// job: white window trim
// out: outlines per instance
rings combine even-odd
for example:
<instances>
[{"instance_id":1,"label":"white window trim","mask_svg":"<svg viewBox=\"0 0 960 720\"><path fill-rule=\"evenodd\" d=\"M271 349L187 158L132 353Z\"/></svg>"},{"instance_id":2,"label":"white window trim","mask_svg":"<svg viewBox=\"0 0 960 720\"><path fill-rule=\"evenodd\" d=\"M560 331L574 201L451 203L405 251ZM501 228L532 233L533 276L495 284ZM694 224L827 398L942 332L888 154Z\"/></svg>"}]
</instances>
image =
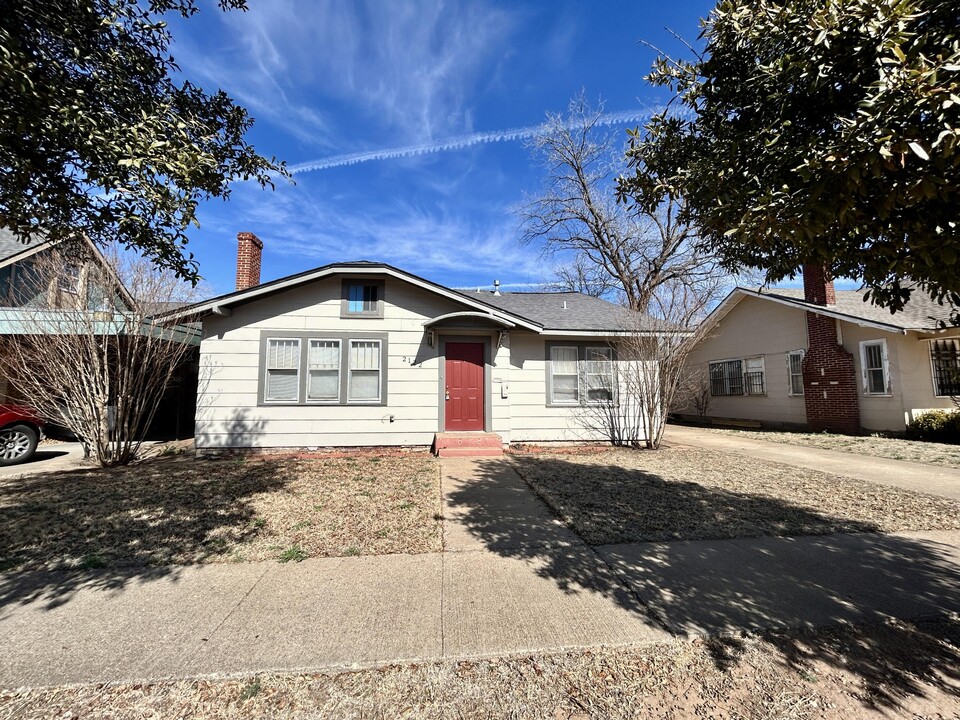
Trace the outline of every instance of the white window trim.
<instances>
[{"instance_id":1,"label":"white window trim","mask_svg":"<svg viewBox=\"0 0 960 720\"><path fill-rule=\"evenodd\" d=\"M64 272L57 274L57 287L58 291L74 295L79 295L81 290L83 267L75 263L66 263L64 267ZM76 276L68 275L67 270L71 268L76 271ZM64 282L69 279L70 283Z\"/></svg>"},{"instance_id":2,"label":"white window trim","mask_svg":"<svg viewBox=\"0 0 960 720\"><path fill-rule=\"evenodd\" d=\"M341 398L341 394L343 342L340 338L307 337L306 346L306 370L305 403L312 405L331 405L340 404ZM311 368L310 365L310 345L313 341L326 342L335 342L337 345L337 356L338 360L337 373L337 395L335 399L329 398L320 399L316 398L311 398L309 393Z\"/></svg>"},{"instance_id":3,"label":"white window trim","mask_svg":"<svg viewBox=\"0 0 960 720\"><path fill-rule=\"evenodd\" d=\"M552 345L550 351L550 371L551 381L550 404L553 405L575 407L581 405L582 393L581 382L579 370L579 348L575 345ZM577 384L577 395L576 399L572 401L566 400L557 400L555 397L555 379L558 375L562 377L569 377L570 373L557 373L554 369L554 350L573 350L577 357L577 370L575 373Z\"/></svg>"},{"instance_id":4,"label":"white window trim","mask_svg":"<svg viewBox=\"0 0 960 720\"><path fill-rule=\"evenodd\" d=\"M787 367L788 393L788 397L803 397L805 393L803 391L803 377L802 370L800 374L801 384L801 392L797 393L793 392L793 384L792 379L795 374L792 370L791 361L791 356L799 355L802 369L802 363L806 353L805 349L799 349L797 350L789 351L785 354Z\"/></svg>"},{"instance_id":5,"label":"white window trim","mask_svg":"<svg viewBox=\"0 0 960 720\"><path fill-rule=\"evenodd\" d=\"M350 337L347 343L347 392L346 403L349 405L379 405L382 403L383 391L383 368L385 360L383 356L383 341L378 338L354 338ZM354 368L352 368L350 359L352 346L355 343L362 343L367 342L376 343L378 349L379 365L377 371L378 384L377 382L378 393L376 399L370 398L357 400L351 398L351 392Z\"/></svg>"},{"instance_id":6,"label":"white window trim","mask_svg":"<svg viewBox=\"0 0 960 720\"><path fill-rule=\"evenodd\" d=\"M264 362L264 395L263 402L266 404L291 404L300 402L300 358L302 357L303 345L301 338L297 337L277 336L271 336L267 338L267 357L269 360L269 349L271 341L296 341L298 349L298 361L296 367L296 385L297 393L295 399L272 399L268 397L269 387L269 374L271 370L280 370L281 368L270 368L269 361ZM288 370L288 368L282 368L283 370Z\"/></svg>"},{"instance_id":7,"label":"white window trim","mask_svg":"<svg viewBox=\"0 0 960 720\"><path fill-rule=\"evenodd\" d=\"M888 397L892 396L892 385L889 366L889 358L887 348L887 340L882 338L862 341L859 344L863 390L863 395L867 397ZM877 345L881 346L881 368L883 372L884 382L884 392L870 392L869 387L869 378L866 355L866 347Z\"/></svg>"}]
</instances>

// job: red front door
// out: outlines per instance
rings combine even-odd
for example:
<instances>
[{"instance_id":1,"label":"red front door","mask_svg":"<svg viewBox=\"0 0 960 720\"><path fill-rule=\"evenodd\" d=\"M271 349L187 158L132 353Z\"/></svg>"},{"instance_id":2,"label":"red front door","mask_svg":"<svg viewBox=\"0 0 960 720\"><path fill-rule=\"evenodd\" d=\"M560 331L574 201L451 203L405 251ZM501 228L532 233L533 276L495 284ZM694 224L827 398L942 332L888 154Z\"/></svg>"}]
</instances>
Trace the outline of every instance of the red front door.
<instances>
[{"instance_id":1,"label":"red front door","mask_svg":"<svg viewBox=\"0 0 960 720\"><path fill-rule=\"evenodd\" d=\"M445 347L445 397L445 431L484 431L484 347L483 343L467 342L446 342Z\"/></svg>"}]
</instances>

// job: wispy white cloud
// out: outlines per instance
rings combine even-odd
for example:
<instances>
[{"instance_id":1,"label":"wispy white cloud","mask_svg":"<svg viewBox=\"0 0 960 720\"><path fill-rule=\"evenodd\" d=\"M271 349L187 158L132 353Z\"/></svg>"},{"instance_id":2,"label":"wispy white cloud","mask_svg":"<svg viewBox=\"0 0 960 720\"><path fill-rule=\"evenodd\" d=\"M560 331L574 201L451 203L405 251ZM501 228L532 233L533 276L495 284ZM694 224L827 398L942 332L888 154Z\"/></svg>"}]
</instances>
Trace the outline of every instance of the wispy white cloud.
<instances>
[{"instance_id":1,"label":"wispy white cloud","mask_svg":"<svg viewBox=\"0 0 960 720\"><path fill-rule=\"evenodd\" d=\"M463 134L432 142L399 147L343 154L292 164L288 168L291 173L296 174L358 164L366 162L411 157L440 152L461 150L484 144L523 140L534 137L543 128L542 124L495 131ZM604 114L596 124L604 126L615 126L647 121L658 109L641 108L634 111L623 111Z\"/></svg>"},{"instance_id":2,"label":"wispy white cloud","mask_svg":"<svg viewBox=\"0 0 960 720\"><path fill-rule=\"evenodd\" d=\"M484 78L484 69L507 48L515 21L509 10L487 2L448 3L426 0L411 2L362 2L272 0L251 4L248 12L218 14L231 40L231 47L212 55L208 47L184 47L179 53L194 72L213 78L255 111L302 140L329 141L332 119L346 111L356 124L349 128L336 128L340 137L356 134L357 124L369 123L370 128L382 133L385 129L402 140L427 141L436 136L472 129L471 99L477 82ZM322 115L312 108L326 106Z\"/></svg>"}]
</instances>

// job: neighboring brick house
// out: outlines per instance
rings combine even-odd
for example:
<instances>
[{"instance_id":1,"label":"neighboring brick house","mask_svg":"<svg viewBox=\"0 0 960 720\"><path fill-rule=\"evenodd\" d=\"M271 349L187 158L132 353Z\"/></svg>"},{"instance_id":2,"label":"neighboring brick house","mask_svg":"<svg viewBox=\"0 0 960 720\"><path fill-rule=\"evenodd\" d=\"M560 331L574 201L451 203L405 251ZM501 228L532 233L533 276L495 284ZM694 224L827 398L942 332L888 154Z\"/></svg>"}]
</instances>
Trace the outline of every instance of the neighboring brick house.
<instances>
[{"instance_id":1,"label":"neighboring brick house","mask_svg":"<svg viewBox=\"0 0 960 720\"><path fill-rule=\"evenodd\" d=\"M954 407L951 396L960 395L960 328L940 329L938 322L949 319L950 309L917 292L903 311L895 314L864 301L862 291L837 291L819 267L804 269L804 289L733 290L707 318L707 332L690 359L691 373L709 383L710 401L706 416L713 420L751 420L772 427L794 427L850 433L861 431L902 431L923 410ZM682 408L681 416L692 416L692 408Z\"/></svg>"}]
</instances>

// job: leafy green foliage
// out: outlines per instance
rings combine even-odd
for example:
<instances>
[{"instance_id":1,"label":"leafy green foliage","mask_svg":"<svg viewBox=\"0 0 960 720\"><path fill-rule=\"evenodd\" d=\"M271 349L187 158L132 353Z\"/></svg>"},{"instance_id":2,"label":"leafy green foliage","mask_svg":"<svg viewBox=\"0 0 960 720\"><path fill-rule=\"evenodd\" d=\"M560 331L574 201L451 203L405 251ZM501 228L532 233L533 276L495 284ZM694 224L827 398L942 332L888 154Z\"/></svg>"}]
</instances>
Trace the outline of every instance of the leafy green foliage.
<instances>
[{"instance_id":1,"label":"leafy green foliage","mask_svg":"<svg viewBox=\"0 0 960 720\"><path fill-rule=\"evenodd\" d=\"M916 287L941 300L960 301L960 147L960 4L942 0L721 0L703 26L704 53L692 60L677 62L661 56L647 80L676 92L676 103L633 136L628 154L633 174L620 180L620 197L651 208L669 194L683 194L707 244L721 252L728 267L763 267L770 282L793 276L803 264L824 265L833 277L861 277L874 301L898 310Z\"/></svg>"},{"instance_id":2,"label":"leafy green foliage","mask_svg":"<svg viewBox=\"0 0 960 720\"><path fill-rule=\"evenodd\" d=\"M61 238L80 230L102 245L114 240L146 252L155 262L194 282L198 277L196 263L186 249L186 228L196 223L196 208L202 199L229 197L231 181L252 179L262 186L272 185L273 177L288 175L282 163L259 156L243 137L254 121L222 91L209 94L188 81L176 82L171 75L179 70L168 50L171 38L162 16L169 12L189 17L197 11L193 0L0 0L0 226L9 228L26 243L41 237ZM245 0L220 0L220 9L246 9Z\"/></svg>"},{"instance_id":3,"label":"leafy green foliage","mask_svg":"<svg viewBox=\"0 0 960 720\"><path fill-rule=\"evenodd\" d=\"M960 411L932 410L918 415L910 424L907 429L908 437L915 439L941 443L960 444Z\"/></svg>"}]
</instances>

